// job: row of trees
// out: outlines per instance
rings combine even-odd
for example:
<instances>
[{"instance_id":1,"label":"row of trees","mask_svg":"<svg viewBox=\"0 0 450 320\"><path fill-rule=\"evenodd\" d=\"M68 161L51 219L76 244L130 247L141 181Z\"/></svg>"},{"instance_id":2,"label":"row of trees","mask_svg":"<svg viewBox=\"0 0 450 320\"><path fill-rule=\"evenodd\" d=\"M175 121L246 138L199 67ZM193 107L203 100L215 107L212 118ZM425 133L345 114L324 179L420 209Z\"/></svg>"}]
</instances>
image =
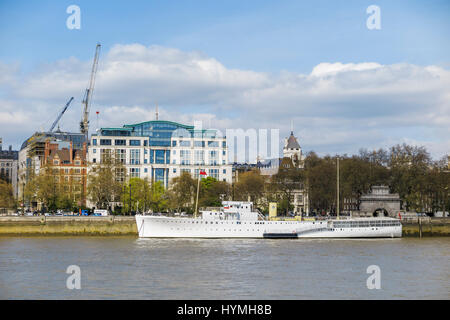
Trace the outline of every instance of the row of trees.
<instances>
[{"instance_id":1,"label":"row of trees","mask_svg":"<svg viewBox=\"0 0 450 320\"><path fill-rule=\"evenodd\" d=\"M343 199L349 199L357 203L362 195L370 191L371 186L381 184L390 186L391 192L398 193L403 201L404 209L430 212L450 210L449 188L450 178L446 158L435 162L424 147L417 147L404 144L394 146L388 150L382 149L374 151L360 150L358 155L340 155L340 186L341 212ZM209 177L201 180L198 207L219 206L222 200L234 199L254 202L262 211L267 211L269 202L277 202L280 211L285 212L292 210L292 195L297 190L305 190L308 195L310 211L336 211L336 192L337 156L319 156L311 151L305 158L303 170L296 168L289 159L283 159L277 173L271 177L261 175L257 170L240 173L238 181L232 185ZM90 173L87 180L87 197L98 208L109 208L126 213L136 211L175 211L192 213L195 209L195 199L197 191L197 180L185 172L171 181L171 187L166 190L160 181L152 183L148 180L127 176L123 164L112 157L105 157ZM57 208L68 209L76 207L84 201L77 189L63 181L56 181L50 170L43 170L42 174L32 177L25 187L25 202L38 201L51 210ZM7 195L13 193L2 183L0 187L1 195L0 201L3 206L12 204Z\"/></svg>"},{"instance_id":2,"label":"row of trees","mask_svg":"<svg viewBox=\"0 0 450 320\"><path fill-rule=\"evenodd\" d=\"M358 155L349 156L345 155L340 156L340 199L352 199L357 203L362 195L370 191L370 187L374 185L389 185L392 193L398 193L402 200L404 209L410 211L422 211L431 212L449 210L450 206L449 190L450 184L450 175L447 164L447 160L444 158L435 162L424 147L417 147L404 144L394 146L388 150L382 149L374 151L360 150ZM337 157L326 156L321 158L312 152L305 159L305 181L309 192L310 208L318 210L334 211L336 207L336 170Z\"/></svg>"}]
</instances>

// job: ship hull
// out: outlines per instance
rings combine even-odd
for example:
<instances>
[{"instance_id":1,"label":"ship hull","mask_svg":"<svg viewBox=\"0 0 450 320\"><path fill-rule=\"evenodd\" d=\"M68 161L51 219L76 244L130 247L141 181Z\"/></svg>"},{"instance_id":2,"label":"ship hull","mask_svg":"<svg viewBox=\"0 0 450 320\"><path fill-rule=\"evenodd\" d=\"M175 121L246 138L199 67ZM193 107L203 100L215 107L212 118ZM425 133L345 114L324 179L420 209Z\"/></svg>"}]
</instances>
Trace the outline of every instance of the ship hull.
<instances>
[{"instance_id":1,"label":"ship hull","mask_svg":"<svg viewBox=\"0 0 450 320\"><path fill-rule=\"evenodd\" d=\"M392 238L401 237L402 233L402 229L401 224L394 226L351 228L333 228L328 221L247 221L225 220L206 220L191 218L180 218L156 216L150 216L136 215L136 221L139 237L148 238L273 238L381 238Z\"/></svg>"}]
</instances>

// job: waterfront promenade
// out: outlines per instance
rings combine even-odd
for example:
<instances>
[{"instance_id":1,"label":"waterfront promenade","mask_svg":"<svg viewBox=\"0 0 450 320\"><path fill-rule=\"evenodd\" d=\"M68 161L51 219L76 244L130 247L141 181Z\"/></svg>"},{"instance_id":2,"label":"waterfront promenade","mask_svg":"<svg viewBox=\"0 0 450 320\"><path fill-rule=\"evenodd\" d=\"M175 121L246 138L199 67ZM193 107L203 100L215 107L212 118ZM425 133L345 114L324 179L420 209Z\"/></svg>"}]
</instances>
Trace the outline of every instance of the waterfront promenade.
<instances>
[{"instance_id":1,"label":"waterfront promenade","mask_svg":"<svg viewBox=\"0 0 450 320\"><path fill-rule=\"evenodd\" d=\"M36 216L28 217L6 216L0 216L0 236L104 236L137 236L137 227L133 216L110 216L104 217L90 216L86 217L82 216L64 216L58 217ZM402 221L403 227L403 236L408 237L450 236L450 218L427 218L410 219Z\"/></svg>"}]
</instances>

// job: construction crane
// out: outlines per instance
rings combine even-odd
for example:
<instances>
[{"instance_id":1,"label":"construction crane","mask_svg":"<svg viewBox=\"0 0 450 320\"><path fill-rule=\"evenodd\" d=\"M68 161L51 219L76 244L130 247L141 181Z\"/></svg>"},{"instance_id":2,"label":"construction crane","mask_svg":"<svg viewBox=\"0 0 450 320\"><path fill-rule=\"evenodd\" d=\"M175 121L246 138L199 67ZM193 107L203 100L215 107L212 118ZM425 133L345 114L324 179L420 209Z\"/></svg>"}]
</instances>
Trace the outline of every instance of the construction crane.
<instances>
[{"instance_id":1,"label":"construction crane","mask_svg":"<svg viewBox=\"0 0 450 320\"><path fill-rule=\"evenodd\" d=\"M74 98L75 97L71 97L62 110L59 114L55 121L53 123L49 130L49 132L52 132L55 127L61 118L62 116L65 112Z\"/></svg>"},{"instance_id":2,"label":"construction crane","mask_svg":"<svg viewBox=\"0 0 450 320\"><path fill-rule=\"evenodd\" d=\"M89 110L95 83L95 78L97 70L98 61L101 45L99 42L96 47L96 49L92 69L90 77L89 87L86 89L84 97L82 101L83 110L83 114L82 119L80 123L80 132L84 134L87 142L88 141L89 119Z\"/></svg>"}]
</instances>

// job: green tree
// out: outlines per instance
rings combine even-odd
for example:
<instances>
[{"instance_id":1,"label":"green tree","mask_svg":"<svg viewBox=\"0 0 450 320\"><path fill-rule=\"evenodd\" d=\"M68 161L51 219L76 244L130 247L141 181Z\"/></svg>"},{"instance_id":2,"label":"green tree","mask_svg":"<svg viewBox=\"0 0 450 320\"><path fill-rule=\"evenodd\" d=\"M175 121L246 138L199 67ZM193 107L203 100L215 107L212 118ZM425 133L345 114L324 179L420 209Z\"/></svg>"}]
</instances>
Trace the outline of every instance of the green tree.
<instances>
[{"instance_id":1,"label":"green tree","mask_svg":"<svg viewBox=\"0 0 450 320\"><path fill-rule=\"evenodd\" d=\"M150 188L149 207L153 212L160 212L168 208L168 199L165 191L166 191L161 181L156 181L151 184Z\"/></svg>"},{"instance_id":2,"label":"green tree","mask_svg":"<svg viewBox=\"0 0 450 320\"><path fill-rule=\"evenodd\" d=\"M218 181L212 177L208 177L201 180L200 186L199 197L199 207L217 207L221 206L221 202L227 198L228 198L231 192L231 188L229 184L223 181Z\"/></svg>"},{"instance_id":3,"label":"green tree","mask_svg":"<svg viewBox=\"0 0 450 320\"><path fill-rule=\"evenodd\" d=\"M107 153L102 156L101 162L97 164L91 164L91 171L88 176L88 183L87 190L88 198L94 203L97 208L107 209L114 202L120 202L123 189L123 184L126 178L125 170L121 162L115 160L113 155Z\"/></svg>"},{"instance_id":4,"label":"green tree","mask_svg":"<svg viewBox=\"0 0 450 320\"><path fill-rule=\"evenodd\" d=\"M194 212L194 203L196 194L197 184L197 180L193 179L190 173L186 172L182 172L180 175L172 179L171 187L168 191L169 208L178 212L180 212L184 210L190 213Z\"/></svg>"},{"instance_id":5,"label":"green tree","mask_svg":"<svg viewBox=\"0 0 450 320\"><path fill-rule=\"evenodd\" d=\"M279 207L280 211L284 211L286 214L293 209L292 200L292 196L295 190L303 189L305 180L305 175L303 169L296 167L290 158L284 158L281 162L280 166L277 173L273 175L271 180L272 188L279 196Z\"/></svg>"},{"instance_id":6,"label":"green tree","mask_svg":"<svg viewBox=\"0 0 450 320\"><path fill-rule=\"evenodd\" d=\"M323 211L330 211L334 208L336 196L336 159L329 156L321 158L312 152L306 156L305 163L305 175L310 204L310 209L320 212Z\"/></svg>"},{"instance_id":7,"label":"green tree","mask_svg":"<svg viewBox=\"0 0 450 320\"><path fill-rule=\"evenodd\" d=\"M239 174L238 180L234 186L234 198L239 201L251 201L256 205L260 205L261 201L265 194L265 185L266 181L265 177L261 175L259 171L253 170Z\"/></svg>"},{"instance_id":8,"label":"green tree","mask_svg":"<svg viewBox=\"0 0 450 320\"><path fill-rule=\"evenodd\" d=\"M0 208L7 208L11 209L16 208L16 203L14 197L12 185L1 179L0 180Z\"/></svg>"}]
</instances>

